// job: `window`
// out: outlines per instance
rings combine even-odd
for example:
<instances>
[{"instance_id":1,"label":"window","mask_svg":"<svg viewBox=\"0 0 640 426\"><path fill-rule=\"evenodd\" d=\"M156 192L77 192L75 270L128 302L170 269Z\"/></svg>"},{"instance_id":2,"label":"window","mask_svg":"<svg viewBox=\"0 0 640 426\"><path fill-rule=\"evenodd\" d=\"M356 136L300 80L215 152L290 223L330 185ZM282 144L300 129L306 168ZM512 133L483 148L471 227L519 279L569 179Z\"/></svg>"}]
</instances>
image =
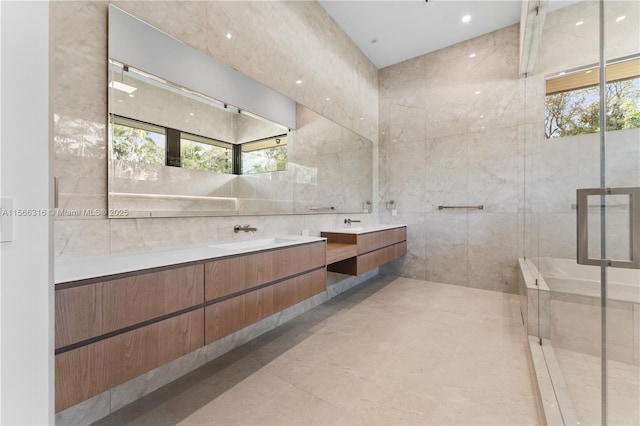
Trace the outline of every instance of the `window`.
<instances>
[{"instance_id":1,"label":"window","mask_svg":"<svg viewBox=\"0 0 640 426\"><path fill-rule=\"evenodd\" d=\"M181 167L188 169L231 174L232 170L233 149L232 144L182 132L180 142L180 147Z\"/></svg>"},{"instance_id":2,"label":"window","mask_svg":"<svg viewBox=\"0 0 640 426\"><path fill-rule=\"evenodd\" d=\"M591 68L547 80L546 91L545 116L545 138L554 138L599 132L599 69ZM608 131L640 127L640 58L608 65L606 71L606 126Z\"/></svg>"},{"instance_id":3,"label":"window","mask_svg":"<svg viewBox=\"0 0 640 426\"><path fill-rule=\"evenodd\" d=\"M241 154L242 174L251 174L278 171L282 171L287 169L287 134L252 142L245 143L241 145Z\"/></svg>"},{"instance_id":4,"label":"window","mask_svg":"<svg viewBox=\"0 0 640 426\"><path fill-rule=\"evenodd\" d=\"M112 144L114 159L156 165L164 165L166 160L166 133L165 128L121 117L113 116L113 142Z\"/></svg>"}]
</instances>

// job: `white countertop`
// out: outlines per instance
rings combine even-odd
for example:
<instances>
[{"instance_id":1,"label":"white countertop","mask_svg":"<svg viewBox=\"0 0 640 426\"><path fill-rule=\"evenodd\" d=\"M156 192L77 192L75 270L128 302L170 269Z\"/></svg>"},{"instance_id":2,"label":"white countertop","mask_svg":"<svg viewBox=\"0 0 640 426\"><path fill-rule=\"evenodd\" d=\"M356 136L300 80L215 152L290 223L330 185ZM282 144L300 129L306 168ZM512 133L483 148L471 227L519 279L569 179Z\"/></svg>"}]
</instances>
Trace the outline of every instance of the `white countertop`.
<instances>
[{"instance_id":1,"label":"white countertop","mask_svg":"<svg viewBox=\"0 0 640 426\"><path fill-rule=\"evenodd\" d=\"M240 254L325 240L324 238L317 237L284 235L242 240L210 243L201 245L126 253L103 256L56 260L55 265L55 280L56 284L148 269L216 258ZM249 245L253 242L263 243L253 247L240 247L244 241ZM275 240L273 244L269 244L269 240Z\"/></svg>"},{"instance_id":2,"label":"white countertop","mask_svg":"<svg viewBox=\"0 0 640 426\"><path fill-rule=\"evenodd\" d=\"M323 230L322 232L332 233L355 234L360 234L397 228L404 227L407 225L397 224L382 224L380 225L356 226L350 226L352 227L345 226L345 228L329 230Z\"/></svg>"}]
</instances>

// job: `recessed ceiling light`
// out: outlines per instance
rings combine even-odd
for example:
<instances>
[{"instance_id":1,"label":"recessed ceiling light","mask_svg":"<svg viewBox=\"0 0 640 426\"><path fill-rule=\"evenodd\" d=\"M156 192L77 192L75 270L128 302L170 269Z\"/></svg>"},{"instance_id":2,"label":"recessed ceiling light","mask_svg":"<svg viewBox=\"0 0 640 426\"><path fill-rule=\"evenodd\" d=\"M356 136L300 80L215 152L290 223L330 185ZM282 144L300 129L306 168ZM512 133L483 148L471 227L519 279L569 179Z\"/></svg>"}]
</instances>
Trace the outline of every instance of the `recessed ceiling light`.
<instances>
[{"instance_id":1,"label":"recessed ceiling light","mask_svg":"<svg viewBox=\"0 0 640 426\"><path fill-rule=\"evenodd\" d=\"M481 115L478 117L483 118L484 118L484 115Z\"/></svg>"},{"instance_id":2,"label":"recessed ceiling light","mask_svg":"<svg viewBox=\"0 0 640 426\"><path fill-rule=\"evenodd\" d=\"M463 23L466 23L470 21L471 20L471 16L470 15L467 15L463 16L461 20L462 20Z\"/></svg>"},{"instance_id":3,"label":"recessed ceiling light","mask_svg":"<svg viewBox=\"0 0 640 426\"><path fill-rule=\"evenodd\" d=\"M616 22L619 22L625 19L627 17L624 15L620 16L616 19Z\"/></svg>"},{"instance_id":4,"label":"recessed ceiling light","mask_svg":"<svg viewBox=\"0 0 640 426\"><path fill-rule=\"evenodd\" d=\"M581 25L584 24L584 21L579 21L574 25L579 26Z\"/></svg>"},{"instance_id":5,"label":"recessed ceiling light","mask_svg":"<svg viewBox=\"0 0 640 426\"><path fill-rule=\"evenodd\" d=\"M195 114L192 112L189 113L190 116L194 116Z\"/></svg>"},{"instance_id":6,"label":"recessed ceiling light","mask_svg":"<svg viewBox=\"0 0 640 426\"><path fill-rule=\"evenodd\" d=\"M475 55L477 54L473 53L469 55L469 58L473 58L477 56Z\"/></svg>"},{"instance_id":7,"label":"recessed ceiling light","mask_svg":"<svg viewBox=\"0 0 640 426\"><path fill-rule=\"evenodd\" d=\"M332 98L328 97L324 99L327 101L330 101L331 99Z\"/></svg>"},{"instance_id":8,"label":"recessed ceiling light","mask_svg":"<svg viewBox=\"0 0 640 426\"><path fill-rule=\"evenodd\" d=\"M299 85L303 84L302 83L302 80L301 79L297 79L295 83Z\"/></svg>"},{"instance_id":9,"label":"recessed ceiling light","mask_svg":"<svg viewBox=\"0 0 640 426\"><path fill-rule=\"evenodd\" d=\"M566 74L566 72L560 72L559 75L562 76Z\"/></svg>"},{"instance_id":10,"label":"recessed ceiling light","mask_svg":"<svg viewBox=\"0 0 640 426\"><path fill-rule=\"evenodd\" d=\"M227 40L228 39L231 39L232 37L232 35L229 31L226 35Z\"/></svg>"},{"instance_id":11,"label":"recessed ceiling light","mask_svg":"<svg viewBox=\"0 0 640 426\"><path fill-rule=\"evenodd\" d=\"M364 120L364 117L360 117L360 120Z\"/></svg>"},{"instance_id":12,"label":"recessed ceiling light","mask_svg":"<svg viewBox=\"0 0 640 426\"><path fill-rule=\"evenodd\" d=\"M136 95L132 94L127 95L132 98L135 97L135 96Z\"/></svg>"},{"instance_id":13,"label":"recessed ceiling light","mask_svg":"<svg viewBox=\"0 0 640 426\"><path fill-rule=\"evenodd\" d=\"M474 93L477 95L478 95L482 92L480 91L475 91Z\"/></svg>"}]
</instances>

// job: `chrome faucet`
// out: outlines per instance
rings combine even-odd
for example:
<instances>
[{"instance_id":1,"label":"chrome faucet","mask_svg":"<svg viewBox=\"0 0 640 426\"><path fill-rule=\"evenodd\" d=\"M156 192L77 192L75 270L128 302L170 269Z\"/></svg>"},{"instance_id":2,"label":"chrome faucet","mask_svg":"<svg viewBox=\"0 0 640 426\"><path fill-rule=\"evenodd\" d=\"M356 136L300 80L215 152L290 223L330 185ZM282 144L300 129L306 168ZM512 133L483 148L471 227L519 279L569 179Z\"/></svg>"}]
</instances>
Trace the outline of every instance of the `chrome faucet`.
<instances>
[{"instance_id":1,"label":"chrome faucet","mask_svg":"<svg viewBox=\"0 0 640 426\"><path fill-rule=\"evenodd\" d=\"M257 231L257 228L253 227L251 227L248 224L243 226L237 225L234 226L234 232L237 233L241 231L248 232L253 232Z\"/></svg>"},{"instance_id":2,"label":"chrome faucet","mask_svg":"<svg viewBox=\"0 0 640 426\"><path fill-rule=\"evenodd\" d=\"M350 223L359 223L362 221L360 220L353 220L349 218L345 218L347 219L344 219L344 223L350 225L352 224Z\"/></svg>"}]
</instances>

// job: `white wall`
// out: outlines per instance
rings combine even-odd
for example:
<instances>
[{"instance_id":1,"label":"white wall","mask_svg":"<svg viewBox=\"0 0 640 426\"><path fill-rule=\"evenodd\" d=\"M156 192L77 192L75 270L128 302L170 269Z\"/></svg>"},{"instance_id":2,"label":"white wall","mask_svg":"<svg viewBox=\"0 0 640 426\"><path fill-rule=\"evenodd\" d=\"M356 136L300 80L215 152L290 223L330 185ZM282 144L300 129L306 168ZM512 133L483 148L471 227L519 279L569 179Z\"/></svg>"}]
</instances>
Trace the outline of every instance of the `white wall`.
<instances>
[{"instance_id":1,"label":"white wall","mask_svg":"<svg viewBox=\"0 0 640 426\"><path fill-rule=\"evenodd\" d=\"M53 295L50 236L51 222L48 215L36 217L15 217L15 241L0 244L0 347L1 351L0 368L1 383L0 406L0 424L51 424L53 420ZM1 195L15 197L15 207L21 209L48 209L50 200L49 183L49 6L47 2L15 2L1 1L0 5L1 33L0 88L2 97L0 107Z\"/></svg>"}]
</instances>

